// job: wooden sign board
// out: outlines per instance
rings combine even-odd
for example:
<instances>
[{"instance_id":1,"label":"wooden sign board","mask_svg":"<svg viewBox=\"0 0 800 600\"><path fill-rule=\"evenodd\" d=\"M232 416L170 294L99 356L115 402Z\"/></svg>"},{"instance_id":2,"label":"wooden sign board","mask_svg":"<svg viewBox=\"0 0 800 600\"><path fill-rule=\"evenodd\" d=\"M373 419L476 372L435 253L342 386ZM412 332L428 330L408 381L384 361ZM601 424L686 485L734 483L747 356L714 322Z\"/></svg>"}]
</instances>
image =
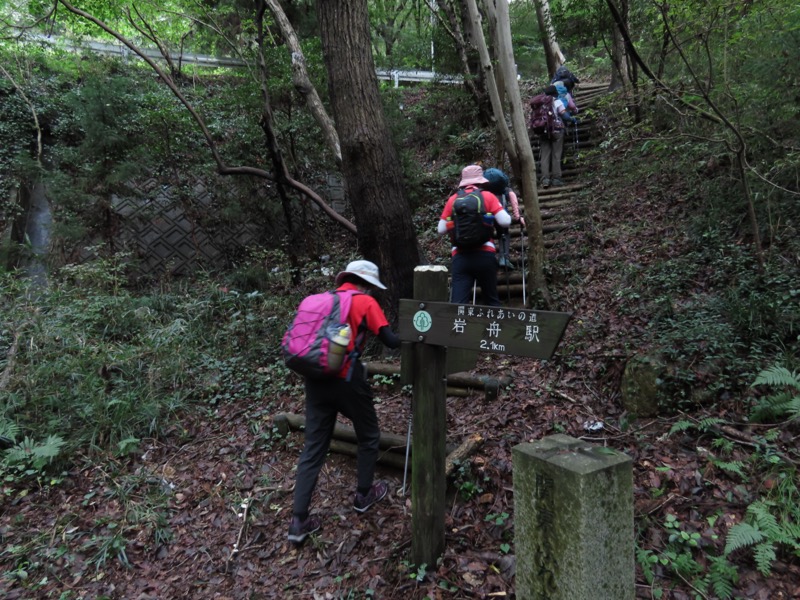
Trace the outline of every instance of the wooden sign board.
<instances>
[{"instance_id":1,"label":"wooden sign board","mask_svg":"<svg viewBox=\"0 0 800 600\"><path fill-rule=\"evenodd\" d=\"M400 304L399 337L404 341L425 343L432 345L546 359L551 357L560 341L572 315L568 313L553 312L501 307L401 299Z\"/></svg>"}]
</instances>

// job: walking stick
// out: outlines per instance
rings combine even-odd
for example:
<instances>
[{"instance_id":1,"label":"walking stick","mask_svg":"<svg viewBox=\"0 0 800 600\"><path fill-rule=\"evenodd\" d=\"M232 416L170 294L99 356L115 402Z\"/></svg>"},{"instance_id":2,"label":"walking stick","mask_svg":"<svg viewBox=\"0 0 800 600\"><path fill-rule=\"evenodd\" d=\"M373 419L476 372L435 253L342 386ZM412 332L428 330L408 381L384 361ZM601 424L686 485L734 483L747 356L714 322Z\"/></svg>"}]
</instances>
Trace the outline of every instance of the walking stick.
<instances>
[{"instance_id":1,"label":"walking stick","mask_svg":"<svg viewBox=\"0 0 800 600\"><path fill-rule=\"evenodd\" d=\"M579 140L578 127L577 121L574 125L573 148L573 153L575 158L578 159L578 144Z\"/></svg>"},{"instance_id":2,"label":"walking stick","mask_svg":"<svg viewBox=\"0 0 800 600\"><path fill-rule=\"evenodd\" d=\"M509 253L510 235L510 231L502 235L500 240L503 263L503 267L505 272L506 285L507 289L507 302L510 302L510 257Z\"/></svg>"},{"instance_id":3,"label":"walking stick","mask_svg":"<svg viewBox=\"0 0 800 600\"><path fill-rule=\"evenodd\" d=\"M522 281L523 303L523 307L527 309L526 286L526 259L525 242L525 238L526 232L523 230L521 230L521 252L522 256L521 260L522 268Z\"/></svg>"},{"instance_id":4,"label":"walking stick","mask_svg":"<svg viewBox=\"0 0 800 600\"><path fill-rule=\"evenodd\" d=\"M402 491L402 495L405 496L406 494L406 484L407 478L408 464L410 452L410 447L412 428L413 412L410 408L410 413L408 427L407 439L405 457L404 471Z\"/></svg>"}]
</instances>

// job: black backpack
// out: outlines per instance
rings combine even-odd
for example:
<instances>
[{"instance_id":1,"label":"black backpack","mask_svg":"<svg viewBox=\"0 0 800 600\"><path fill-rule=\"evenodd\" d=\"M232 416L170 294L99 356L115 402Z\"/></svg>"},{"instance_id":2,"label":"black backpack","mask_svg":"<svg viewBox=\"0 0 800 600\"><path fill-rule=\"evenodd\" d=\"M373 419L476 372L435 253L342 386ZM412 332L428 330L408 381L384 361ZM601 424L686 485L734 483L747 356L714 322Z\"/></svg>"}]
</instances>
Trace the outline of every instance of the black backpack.
<instances>
[{"instance_id":1,"label":"black backpack","mask_svg":"<svg viewBox=\"0 0 800 600\"><path fill-rule=\"evenodd\" d=\"M556 71L551 81L551 85L552 84L558 81L571 81L576 84L579 83L579 79L566 67L562 64Z\"/></svg>"},{"instance_id":2,"label":"black backpack","mask_svg":"<svg viewBox=\"0 0 800 600\"><path fill-rule=\"evenodd\" d=\"M492 238L494 216L487 212L481 190L476 188L469 192L459 188L453 207L452 219L454 224L451 234L452 244L460 249L475 249L480 247Z\"/></svg>"}]
</instances>

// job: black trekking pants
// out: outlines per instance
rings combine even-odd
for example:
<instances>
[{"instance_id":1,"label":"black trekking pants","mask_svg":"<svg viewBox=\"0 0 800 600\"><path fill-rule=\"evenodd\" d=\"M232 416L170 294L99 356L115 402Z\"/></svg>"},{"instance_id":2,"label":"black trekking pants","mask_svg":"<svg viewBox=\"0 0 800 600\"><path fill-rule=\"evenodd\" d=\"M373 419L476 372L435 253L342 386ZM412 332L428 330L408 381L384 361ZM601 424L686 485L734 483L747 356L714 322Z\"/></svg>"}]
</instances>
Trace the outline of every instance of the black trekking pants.
<instances>
[{"instance_id":1,"label":"black trekking pants","mask_svg":"<svg viewBox=\"0 0 800 600\"><path fill-rule=\"evenodd\" d=\"M481 304L492 306L501 306L497 288L497 275L498 267L495 253L482 250L476 250L467 252L460 252L453 256L451 262L451 297L450 302L458 304L472 304L473 286L476 282L481 288Z\"/></svg>"},{"instance_id":2,"label":"black trekking pants","mask_svg":"<svg viewBox=\"0 0 800 600\"><path fill-rule=\"evenodd\" d=\"M305 444L298 464L293 506L293 514L303 519L307 516L313 492L330 446L337 415L341 413L352 422L358 442L357 461L357 488L366 489L372 487L379 450L380 429L373 401L372 391L364 376L363 367L359 364L355 369L350 383L337 377L315 380L305 379L306 405Z\"/></svg>"}]
</instances>

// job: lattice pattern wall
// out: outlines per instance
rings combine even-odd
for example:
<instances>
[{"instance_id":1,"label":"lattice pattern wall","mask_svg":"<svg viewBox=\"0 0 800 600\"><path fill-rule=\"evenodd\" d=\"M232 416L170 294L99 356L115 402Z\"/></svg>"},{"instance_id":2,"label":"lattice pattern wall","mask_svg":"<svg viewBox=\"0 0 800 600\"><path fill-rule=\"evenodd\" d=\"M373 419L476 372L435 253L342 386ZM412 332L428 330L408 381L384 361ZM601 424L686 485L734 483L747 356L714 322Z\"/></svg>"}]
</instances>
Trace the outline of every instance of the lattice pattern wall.
<instances>
[{"instance_id":1,"label":"lattice pattern wall","mask_svg":"<svg viewBox=\"0 0 800 600\"><path fill-rule=\"evenodd\" d=\"M221 268L229 265L230 256L260 238L260 228L253 224L204 226L191 216L201 211L205 214L211 214L215 209L213 196L203 183L197 183L192 191L191 206L186 206L168 186L162 186L156 179L150 179L136 186L138 193L133 197L112 197L112 208L120 222L119 241L134 251L140 259L141 275L159 275L165 273L180 275L190 274L200 268Z\"/></svg>"}]
</instances>

